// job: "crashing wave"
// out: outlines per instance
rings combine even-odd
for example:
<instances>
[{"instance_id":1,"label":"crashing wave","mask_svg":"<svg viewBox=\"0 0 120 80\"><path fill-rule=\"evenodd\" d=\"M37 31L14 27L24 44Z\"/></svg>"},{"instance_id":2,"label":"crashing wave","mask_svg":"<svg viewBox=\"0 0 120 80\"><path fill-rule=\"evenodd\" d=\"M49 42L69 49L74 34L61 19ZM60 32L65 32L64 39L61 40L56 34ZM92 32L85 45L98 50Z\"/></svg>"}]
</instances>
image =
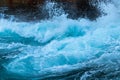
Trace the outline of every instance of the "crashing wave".
<instances>
[{"instance_id":1,"label":"crashing wave","mask_svg":"<svg viewBox=\"0 0 120 80\"><path fill-rule=\"evenodd\" d=\"M110 3L106 5L101 5L102 9L108 14L99 18L95 21L91 21L87 19L80 18L77 20L70 19L66 17L68 15L63 14L60 16L56 16L51 19L38 22L18 22L1 18L0 21L0 79L7 80L13 79L18 80L21 78L21 80L57 80L61 79L66 80L92 80L94 79L99 80L103 80L103 79L107 80L111 79L115 80L119 80L120 76L120 66L119 68L120 60L119 58L120 54L120 34L119 29L120 31L119 11L119 7L114 5Z\"/></svg>"}]
</instances>

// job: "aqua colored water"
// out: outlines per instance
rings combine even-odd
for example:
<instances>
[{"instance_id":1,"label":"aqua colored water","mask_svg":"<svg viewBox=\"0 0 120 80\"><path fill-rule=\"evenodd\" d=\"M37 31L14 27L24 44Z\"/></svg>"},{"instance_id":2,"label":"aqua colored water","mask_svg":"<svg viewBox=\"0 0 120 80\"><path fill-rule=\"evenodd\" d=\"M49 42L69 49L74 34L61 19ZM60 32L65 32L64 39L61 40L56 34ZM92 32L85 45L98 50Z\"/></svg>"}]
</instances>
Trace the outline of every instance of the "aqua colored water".
<instances>
[{"instance_id":1,"label":"aqua colored water","mask_svg":"<svg viewBox=\"0 0 120 80\"><path fill-rule=\"evenodd\" d=\"M114 2L107 4L102 4L100 5L103 10L108 15L104 15L100 17L95 21L91 21L87 19L81 19L75 20L67 18L67 15L63 13L61 16L56 16L51 19L47 20L43 20L38 22L17 22L10 19L8 19L0 18L0 80L43 80L41 79L48 80L111 80L119 80L120 78L120 10L119 1L115 0L114 1Z\"/></svg>"}]
</instances>

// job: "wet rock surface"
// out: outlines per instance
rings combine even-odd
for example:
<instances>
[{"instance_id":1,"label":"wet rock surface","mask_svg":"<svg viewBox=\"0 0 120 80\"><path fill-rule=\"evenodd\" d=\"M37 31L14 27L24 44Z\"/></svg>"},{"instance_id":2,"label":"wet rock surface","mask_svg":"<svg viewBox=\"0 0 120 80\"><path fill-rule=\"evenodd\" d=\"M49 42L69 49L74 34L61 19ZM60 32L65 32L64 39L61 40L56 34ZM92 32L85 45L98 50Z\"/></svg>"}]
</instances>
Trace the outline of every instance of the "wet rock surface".
<instances>
[{"instance_id":1,"label":"wet rock surface","mask_svg":"<svg viewBox=\"0 0 120 80\"><path fill-rule=\"evenodd\" d=\"M81 18L87 18L91 20L96 20L97 17L101 16L103 12L102 12L98 6L98 4L103 0L91 0L93 1L87 0L77 0L74 2L70 1L72 2L67 1L65 2L66 1L54 0L49 0L47 1L46 1L42 4L37 5L39 4L35 3L37 4L33 4L36 6L32 6L32 4L30 5L21 5L14 7L6 7L8 8L3 11L2 7L3 8L2 6L0 9L0 13L2 13L6 16L4 17L7 18L10 16L14 16L15 17L17 21L38 21L46 19L49 19L53 17L55 15L53 14L54 15L49 14L49 13L48 9L42 7L45 7L46 4L51 2L51 3L55 4L53 3L58 4L53 7L49 6L50 7L52 8L50 9L54 9L54 11L57 9L63 8L62 9L64 12L65 13L68 15L68 18L76 19ZM58 15L56 16L58 16L62 15L58 13ZM59 12L61 12L60 10Z\"/></svg>"}]
</instances>

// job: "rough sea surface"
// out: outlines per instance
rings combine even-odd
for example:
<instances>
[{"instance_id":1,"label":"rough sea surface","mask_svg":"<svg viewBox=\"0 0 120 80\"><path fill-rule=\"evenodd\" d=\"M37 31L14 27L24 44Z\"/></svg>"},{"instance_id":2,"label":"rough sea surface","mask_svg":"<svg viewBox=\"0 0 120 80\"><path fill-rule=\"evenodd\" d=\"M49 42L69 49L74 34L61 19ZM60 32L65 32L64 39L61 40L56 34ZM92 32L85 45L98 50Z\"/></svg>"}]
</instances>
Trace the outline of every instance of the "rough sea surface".
<instances>
[{"instance_id":1,"label":"rough sea surface","mask_svg":"<svg viewBox=\"0 0 120 80\"><path fill-rule=\"evenodd\" d=\"M94 21L91 21L87 19L80 18L77 20L75 20L67 18L67 14L64 14L64 13L60 16L54 16L52 19L39 21L40 22L18 22L12 19L5 19L1 17L0 20L0 80L120 80L120 1L118 0L113 0L113 2L112 3L104 4L105 3L100 4L101 9L107 14L98 18ZM1 14L2 17L5 14Z\"/></svg>"}]
</instances>

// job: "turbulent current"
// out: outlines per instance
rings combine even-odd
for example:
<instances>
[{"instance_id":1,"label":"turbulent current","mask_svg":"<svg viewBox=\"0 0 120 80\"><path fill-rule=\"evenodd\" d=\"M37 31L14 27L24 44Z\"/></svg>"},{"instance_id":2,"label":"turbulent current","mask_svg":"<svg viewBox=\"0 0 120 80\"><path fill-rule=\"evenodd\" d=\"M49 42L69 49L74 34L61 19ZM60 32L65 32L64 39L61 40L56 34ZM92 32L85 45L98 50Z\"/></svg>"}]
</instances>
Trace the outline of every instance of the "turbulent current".
<instances>
[{"instance_id":1,"label":"turbulent current","mask_svg":"<svg viewBox=\"0 0 120 80\"><path fill-rule=\"evenodd\" d=\"M119 1L115 0L111 3L105 4L99 4L102 9L106 14L107 15L103 15L95 20L96 21L91 21L87 19L81 18L77 20L75 20L67 18L67 14L62 13L64 14L61 15L48 20L42 20L38 22L19 22L9 19L0 18L0 80L111 80L120 80L120 10Z\"/></svg>"}]
</instances>

